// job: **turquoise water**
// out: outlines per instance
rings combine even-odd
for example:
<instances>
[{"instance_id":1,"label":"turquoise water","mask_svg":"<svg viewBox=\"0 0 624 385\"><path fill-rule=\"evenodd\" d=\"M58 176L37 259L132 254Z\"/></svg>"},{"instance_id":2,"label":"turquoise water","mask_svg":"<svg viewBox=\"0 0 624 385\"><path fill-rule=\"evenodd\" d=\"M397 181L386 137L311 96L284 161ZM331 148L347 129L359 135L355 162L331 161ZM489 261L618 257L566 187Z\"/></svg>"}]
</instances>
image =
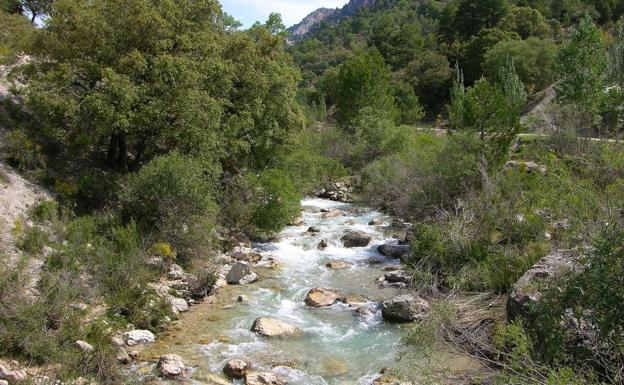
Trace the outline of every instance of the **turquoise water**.
<instances>
[{"instance_id":1,"label":"turquoise water","mask_svg":"<svg viewBox=\"0 0 624 385\"><path fill-rule=\"evenodd\" d=\"M188 381L195 383L235 383L220 376L223 365L230 359L239 358L251 361L255 369L275 371L287 379L291 385L371 384L382 367L397 367L397 349L405 332L405 326L387 323L381 317L378 302L398 294L397 289L379 287L376 281L386 267L399 265L397 261L380 256L375 249L382 243L396 242L382 226L368 226L372 219L391 220L378 212L356 208L351 205L317 199L307 199L302 202L304 225L289 227L279 234L279 242L253 245L266 259L273 258L281 265L279 269L263 271L259 267L260 280L250 286L225 288L220 295L220 300L202 315L203 309L196 308L181 328L172 335L161 349L167 352L180 354L188 364L195 367L192 377ZM362 316L355 313L354 308L341 303L325 308L312 308L305 305L304 298L309 289L320 286L325 287L343 294L364 296L371 314ZM255 319L262 316L277 317L297 326L305 332L302 337L272 339L258 336L249 331ZM343 248L340 239L347 230L357 230L372 234L373 240L367 248ZM324 266L329 260L343 260L353 264L349 269L331 270ZM335 208L343 211L345 216L323 219L320 210L324 208ZM315 236L305 233L310 226L320 227L321 233ZM330 244L325 250L318 250L317 245L322 238ZM237 303L235 298L242 294L249 298L247 303ZM369 264L369 258L381 259L383 263Z\"/></svg>"}]
</instances>

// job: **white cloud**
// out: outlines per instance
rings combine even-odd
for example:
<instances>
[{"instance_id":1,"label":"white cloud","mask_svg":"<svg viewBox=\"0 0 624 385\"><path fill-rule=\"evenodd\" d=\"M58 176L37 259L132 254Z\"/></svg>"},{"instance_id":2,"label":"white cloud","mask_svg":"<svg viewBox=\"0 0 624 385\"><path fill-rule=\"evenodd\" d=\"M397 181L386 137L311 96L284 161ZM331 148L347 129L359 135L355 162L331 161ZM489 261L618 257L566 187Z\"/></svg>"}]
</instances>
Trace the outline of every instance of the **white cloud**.
<instances>
[{"instance_id":1,"label":"white cloud","mask_svg":"<svg viewBox=\"0 0 624 385\"><path fill-rule=\"evenodd\" d=\"M281 14L285 24L289 26L297 23L314 10L321 7L334 8L340 7L347 3L348 0L222 0L221 2L225 11L231 14L236 18L241 20L247 27L255 21L265 21L271 12L277 12Z\"/></svg>"}]
</instances>

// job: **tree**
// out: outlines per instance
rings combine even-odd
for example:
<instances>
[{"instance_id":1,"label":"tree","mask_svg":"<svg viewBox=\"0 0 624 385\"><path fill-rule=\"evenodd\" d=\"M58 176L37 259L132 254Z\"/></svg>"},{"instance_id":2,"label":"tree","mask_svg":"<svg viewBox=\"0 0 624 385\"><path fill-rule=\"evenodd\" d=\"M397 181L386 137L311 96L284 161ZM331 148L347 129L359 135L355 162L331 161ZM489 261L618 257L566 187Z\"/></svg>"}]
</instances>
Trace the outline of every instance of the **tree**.
<instances>
[{"instance_id":1,"label":"tree","mask_svg":"<svg viewBox=\"0 0 624 385\"><path fill-rule=\"evenodd\" d=\"M398 113L395 103L393 87L391 81L391 73L386 65L380 52L374 48L358 53L347 61L341 66L337 77L336 94L337 119L341 124L346 125L353 122L362 108L369 107L379 111L393 121L397 119Z\"/></svg>"},{"instance_id":2,"label":"tree","mask_svg":"<svg viewBox=\"0 0 624 385\"><path fill-rule=\"evenodd\" d=\"M405 82L399 82L395 84L394 91L394 97L400 116L400 123L407 124L414 124L421 120L425 114L417 96L415 95L413 87L409 84Z\"/></svg>"},{"instance_id":3,"label":"tree","mask_svg":"<svg viewBox=\"0 0 624 385\"><path fill-rule=\"evenodd\" d=\"M496 83L483 79L476 82L472 87L465 89L462 83L461 71L456 68L456 77L452 91L451 105L449 107L449 119L452 127L458 130L464 130L473 131L478 135L481 142L481 153L484 169L492 169L498 167L505 158L510 145L520 130L520 110L526 100L526 92L522 83L516 74L512 61L501 69Z\"/></svg>"},{"instance_id":4,"label":"tree","mask_svg":"<svg viewBox=\"0 0 624 385\"><path fill-rule=\"evenodd\" d=\"M518 40L519 36L514 32L503 31L497 28L491 29L482 29L477 35L472 37L465 47L462 60L460 61L464 70L466 82L470 84L479 79L483 74L483 69L482 65L484 61L485 55L490 49L500 42L510 40Z\"/></svg>"},{"instance_id":5,"label":"tree","mask_svg":"<svg viewBox=\"0 0 624 385\"><path fill-rule=\"evenodd\" d=\"M478 33L483 29L494 28L499 22L503 18L509 13L509 7L507 1L503 0L460 0L454 22L455 27L462 39L467 40Z\"/></svg>"},{"instance_id":6,"label":"tree","mask_svg":"<svg viewBox=\"0 0 624 385\"><path fill-rule=\"evenodd\" d=\"M281 14L275 12L270 14L264 26L270 32L274 35L277 35L282 33L285 31L286 27L283 22Z\"/></svg>"},{"instance_id":7,"label":"tree","mask_svg":"<svg viewBox=\"0 0 624 385\"><path fill-rule=\"evenodd\" d=\"M36 123L54 148L69 152L77 158L100 156L103 149L110 165L119 170L136 169L155 156L175 150L202 158L211 164L227 168L262 167L268 163L275 149L287 140L288 133L301 126L301 116L295 97L298 74L283 51L283 41L264 28L253 29L248 32L226 33L219 22L221 12L217 0L138 0L130 2L111 0L80 1L57 0L34 52L34 73L25 92L27 104Z\"/></svg>"},{"instance_id":8,"label":"tree","mask_svg":"<svg viewBox=\"0 0 624 385\"><path fill-rule=\"evenodd\" d=\"M510 13L499 22L498 27L503 30L518 33L523 40L531 36L542 37L546 37L551 33L551 29L546 20L540 12L539 10L528 7L512 7Z\"/></svg>"},{"instance_id":9,"label":"tree","mask_svg":"<svg viewBox=\"0 0 624 385\"><path fill-rule=\"evenodd\" d=\"M526 40L510 40L499 42L485 54L483 65L483 69L486 76L491 79L495 79L499 74L499 70L505 66L511 58L514 64L517 75L527 87L530 92L539 91L555 82L554 61L556 47L552 41L531 37Z\"/></svg>"},{"instance_id":10,"label":"tree","mask_svg":"<svg viewBox=\"0 0 624 385\"><path fill-rule=\"evenodd\" d=\"M581 22L569 41L556 54L555 65L559 80L555 87L557 94L557 99L560 103L571 105L597 119L601 113L605 94L604 90L607 65L607 57L603 34L588 15Z\"/></svg>"},{"instance_id":11,"label":"tree","mask_svg":"<svg viewBox=\"0 0 624 385\"><path fill-rule=\"evenodd\" d=\"M434 117L438 114L448 100L449 90L452 78L452 69L446 57L434 51L426 51L420 54L408 64L404 71L405 80L410 83L429 116Z\"/></svg>"}]
</instances>

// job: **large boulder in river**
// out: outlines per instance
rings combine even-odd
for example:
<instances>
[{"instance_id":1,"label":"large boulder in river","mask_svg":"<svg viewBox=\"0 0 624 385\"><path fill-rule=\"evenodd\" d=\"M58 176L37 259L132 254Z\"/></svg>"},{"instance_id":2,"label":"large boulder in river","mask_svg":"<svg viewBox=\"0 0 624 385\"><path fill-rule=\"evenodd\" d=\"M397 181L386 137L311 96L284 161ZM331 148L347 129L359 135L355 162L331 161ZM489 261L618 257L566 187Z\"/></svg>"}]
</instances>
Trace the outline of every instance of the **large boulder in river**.
<instances>
[{"instance_id":1,"label":"large boulder in river","mask_svg":"<svg viewBox=\"0 0 624 385\"><path fill-rule=\"evenodd\" d=\"M342 216L345 214L340 210L331 208L329 209L322 209L321 212L322 212L321 217L324 219L328 219Z\"/></svg>"},{"instance_id":2,"label":"large boulder in river","mask_svg":"<svg viewBox=\"0 0 624 385\"><path fill-rule=\"evenodd\" d=\"M270 372L255 372L249 373L245 376L245 385L287 385L288 382L277 374Z\"/></svg>"},{"instance_id":3,"label":"large boulder in river","mask_svg":"<svg viewBox=\"0 0 624 385\"><path fill-rule=\"evenodd\" d=\"M507 316L510 321L520 316L530 318L531 306L540 300L544 290L548 288L549 284L553 281L574 275L582 270L582 266L579 261L579 256L578 252L571 250L559 250L551 253L540 260L519 279L513 286L508 298L507 305Z\"/></svg>"},{"instance_id":4,"label":"large boulder in river","mask_svg":"<svg viewBox=\"0 0 624 385\"><path fill-rule=\"evenodd\" d=\"M254 321L251 330L252 331L260 335L270 337L275 337L294 336L303 334L303 332L297 327L277 318L269 317L260 317Z\"/></svg>"},{"instance_id":5,"label":"large boulder in river","mask_svg":"<svg viewBox=\"0 0 624 385\"><path fill-rule=\"evenodd\" d=\"M227 274L225 278L228 284L244 284L251 283L257 280L257 276L251 269L250 265L246 262L239 261L235 263Z\"/></svg>"},{"instance_id":6,"label":"large boulder in river","mask_svg":"<svg viewBox=\"0 0 624 385\"><path fill-rule=\"evenodd\" d=\"M382 315L384 319L391 321L406 322L410 322L422 319L426 316L429 310L429 303L417 295L413 294L404 294L393 298L382 303Z\"/></svg>"},{"instance_id":7,"label":"large boulder in river","mask_svg":"<svg viewBox=\"0 0 624 385\"><path fill-rule=\"evenodd\" d=\"M223 373L229 377L236 379L240 379L244 378L246 374L250 371L251 365L248 361L243 360L239 359L234 359L227 362L223 369Z\"/></svg>"},{"instance_id":8,"label":"large boulder in river","mask_svg":"<svg viewBox=\"0 0 624 385\"><path fill-rule=\"evenodd\" d=\"M399 245L383 244L385 245L380 245L377 249L379 253L385 256L398 259L404 260L410 255L411 249L409 245Z\"/></svg>"},{"instance_id":9,"label":"large boulder in river","mask_svg":"<svg viewBox=\"0 0 624 385\"><path fill-rule=\"evenodd\" d=\"M306 304L313 307L323 307L330 306L336 303L339 299L339 295L325 288L319 287L310 290L307 295L305 299Z\"/></svg>"},{"instance_id":10,"label":"large boulder in river","mask_svg":"<svg viewBox=\"0 0 624 385\"><path fill-rule=\"evenodd\" d=\"M173 354L169 354L160 357L159 361L157 366L159 374L163 377L172 379L174 378L187 377L190 373L190 368L187 368L182 359L179 355Z\"/></svg>"},{"instance_id":11,"label":"large boulder in river","mask_svg":"<svg viewBox=\"0 0 624 385\"><path fill-rule=\"evenodd\" d=\"M344 246L348 248L355 247L365 247L369 244L372 239L370 235L362 232L356 231L348 231L341 239Z\"/></svg>"}]
</instances>

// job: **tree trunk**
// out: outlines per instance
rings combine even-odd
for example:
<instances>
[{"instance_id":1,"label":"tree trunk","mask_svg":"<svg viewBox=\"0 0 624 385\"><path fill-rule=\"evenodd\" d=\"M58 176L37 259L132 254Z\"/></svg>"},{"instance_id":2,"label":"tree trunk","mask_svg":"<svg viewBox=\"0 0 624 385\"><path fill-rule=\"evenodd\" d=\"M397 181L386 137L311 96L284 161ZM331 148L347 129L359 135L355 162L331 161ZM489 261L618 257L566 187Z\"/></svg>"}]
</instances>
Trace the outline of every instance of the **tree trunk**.
<instances>
[{"instance_id":1,"label":"tree trunk","mask_svg":"<svg viewBox=\"0 0 624 385\"><path fill-rule=\"evenodd\" d=\"M107 157L109 165L113 168L120 170L125 170L127 163L127 144L125 134L121 133L116 133L111 136L109 143Z\"/></svg>"}]
</instances>

